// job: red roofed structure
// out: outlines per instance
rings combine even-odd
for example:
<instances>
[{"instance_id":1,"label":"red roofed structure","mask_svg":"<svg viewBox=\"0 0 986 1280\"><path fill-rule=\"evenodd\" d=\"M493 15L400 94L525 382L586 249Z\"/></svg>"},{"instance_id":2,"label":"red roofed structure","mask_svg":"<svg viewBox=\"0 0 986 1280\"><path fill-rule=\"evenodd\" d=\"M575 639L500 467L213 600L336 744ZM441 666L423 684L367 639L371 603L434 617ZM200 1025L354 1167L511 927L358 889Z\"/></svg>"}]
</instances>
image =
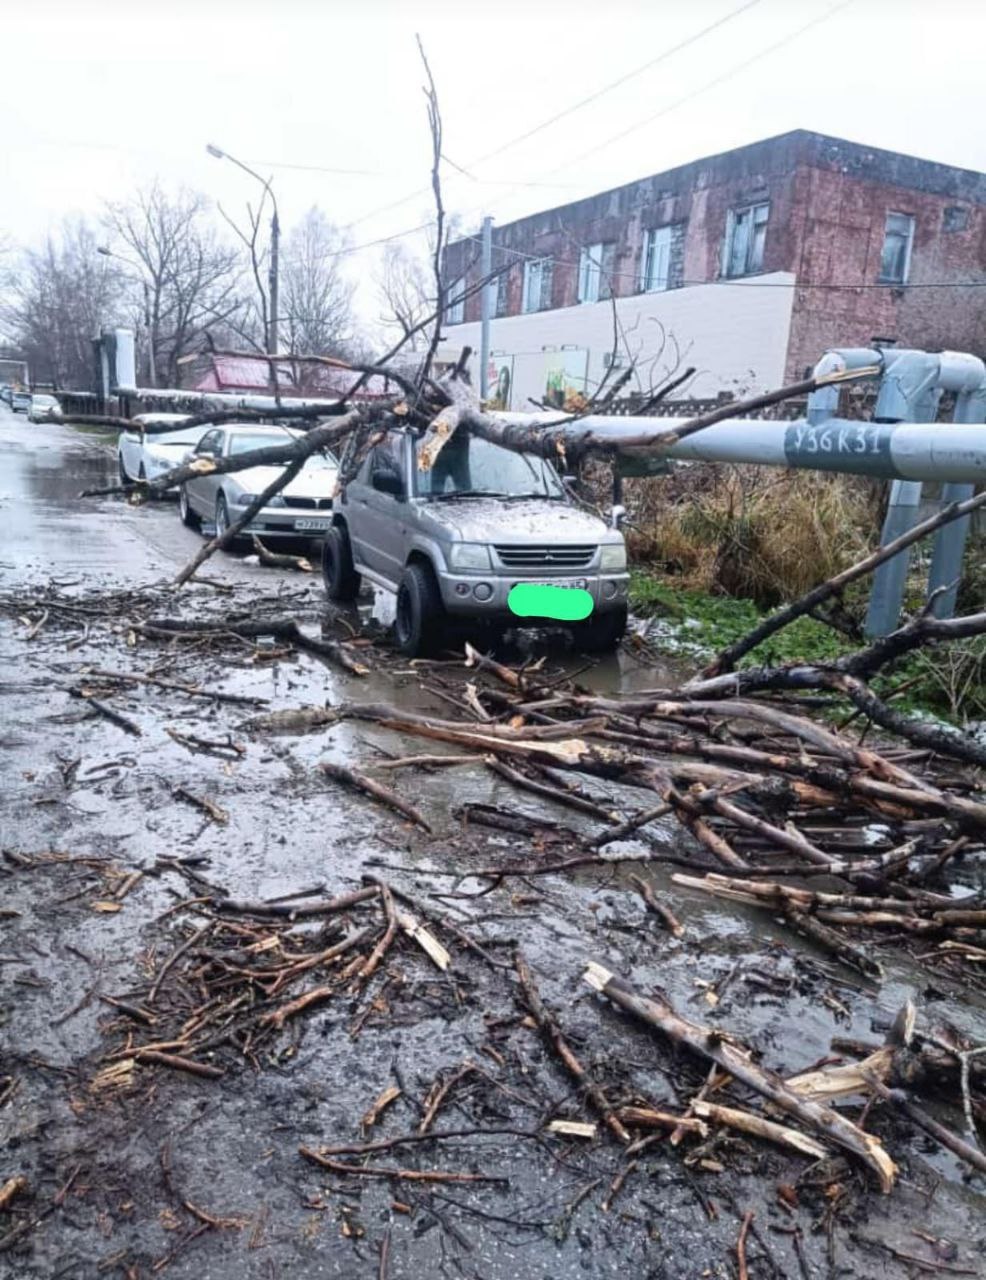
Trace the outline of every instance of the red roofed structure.
<instances>
[{"instance_id":1,"label":"red roofed structure","mask_svg":"<svg viewBox=\"0 0 986 1280\"><path fill-rule=\"evenodd\" d=\"M277 389L281 395L329 399L346 397L356 400L373 400L398 393L400 388L381 375L372 375L353 397L346 395L360 375L349 369L316 363L285 360L276 365ZM273 391L269 365L266 360L247 356L205 354L200 358L206 367L200 366L192 389L201 392L216 392L264 395Z\"/></svg>"}]
</instances>

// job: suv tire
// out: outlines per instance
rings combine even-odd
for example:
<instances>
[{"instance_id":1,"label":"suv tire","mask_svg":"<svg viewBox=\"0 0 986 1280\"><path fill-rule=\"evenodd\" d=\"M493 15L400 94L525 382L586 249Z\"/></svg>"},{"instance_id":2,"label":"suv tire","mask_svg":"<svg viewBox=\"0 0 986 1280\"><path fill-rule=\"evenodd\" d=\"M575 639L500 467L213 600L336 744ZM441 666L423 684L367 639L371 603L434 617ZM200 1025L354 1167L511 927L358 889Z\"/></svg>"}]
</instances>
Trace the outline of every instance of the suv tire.
<instances>
[{"instance_id":1,"label":"suv tire","mask_svg":"<svg viewBox=\"0 0 986 1280\"><path fill-rule=\"evenodd\" d=\"M354 567L350 542L347 530L338 524L329 529L322 543L321 562L323 582L328 599L339 602L350 602L356 599L359 592L361 580Z\"/></svg>"},{"instance_id":2,"label":"suv tire","mask_svg":"<svg viewBox=\"0 0 986 1280\"><path fill-rule=\"evenodd\" d=\"M598 614L572 628L573 639L576 647L586 652L598 653L611 651L618 647L626 632L628 617L627 605L624 605L617 609Z\"/></svg>"},{"instance_id":3,"label":"suv tire","mask_svg":"<svg viewBox=\"0 0 986 1280\"><path fill-rule=\"evenodd\" d=\"M430 565L412 563L405 568L398 587L394 629L397 648L404 655L410 657L422 656L434 650L443 629L445 613L438 584Z\"/></svg>"}]
</instances>

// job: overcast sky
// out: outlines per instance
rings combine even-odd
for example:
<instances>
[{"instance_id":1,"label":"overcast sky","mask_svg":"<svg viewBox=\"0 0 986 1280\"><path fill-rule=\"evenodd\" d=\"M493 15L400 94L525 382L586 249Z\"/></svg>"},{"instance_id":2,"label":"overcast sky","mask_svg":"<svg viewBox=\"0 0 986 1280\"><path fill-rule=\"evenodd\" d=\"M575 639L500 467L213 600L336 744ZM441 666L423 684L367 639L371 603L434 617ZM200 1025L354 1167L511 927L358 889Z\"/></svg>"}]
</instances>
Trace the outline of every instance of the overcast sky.
<instances>
[{"instance_id":1,"label":"overcast sky","mask_svg":"<svg viewBox=\"0 0 986 1280\"><path fill-rule=\"evenodd\" d=\"M272 177L286 227L316 203L359 244L404 232L427 220L429 143L415 33L421 32L437 83L445 122L445 155L471 176L445 166L446 202L470 230L486 211L500 222L798 126L974 169L986 170L982 59L986 38L986 5L979 0L655 0L511 0L480 4L467 0L132 0L21 0L4 8L0 81L0 226L22 243L36 242L67 213L98 215L101 205L153 180L200 189L232 208L253 195L250 178L204 151L210 140ZM371 247L345 260L364 287L380 249ZM374 302L363 286L360 310L370 316ZM420 231L406 243L422 247Z\"/></svg>"}]
</instances>

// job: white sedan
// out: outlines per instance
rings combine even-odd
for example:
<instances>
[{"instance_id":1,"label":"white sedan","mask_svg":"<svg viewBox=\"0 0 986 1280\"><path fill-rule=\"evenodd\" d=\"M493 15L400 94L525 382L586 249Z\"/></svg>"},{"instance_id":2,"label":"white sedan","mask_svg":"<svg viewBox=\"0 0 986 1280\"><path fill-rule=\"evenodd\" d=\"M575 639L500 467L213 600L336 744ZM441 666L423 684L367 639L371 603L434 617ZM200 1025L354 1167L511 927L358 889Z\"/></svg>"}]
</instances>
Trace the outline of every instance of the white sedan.
<instances>
[{"instance_id":1,"label":"white sedan","mask_svg":"<svg viewBox=\"0 0 986 1280\"><path fill-rule=\"evenodd\" d=\"M31 397L28 412L28 421L35 423L50 421L61 413L59 402L54 395L34 393Z\"/></svg>"},{"instance_id":2,"label":"white sedan","mask_svg":"<svg viewBox=\"0 0 986 1280\"><path fill-rule=\"evenodd\" d=\"M338 460L327 450L309 458L298 475L257 514L244 531L244 536L255 533L267 538L301 538L322 536L331 525L333 499L338 473ZM205 521L220 534L274 481L283 468L278 466L257 466L230 473L199 476L186 482L179 490L179 512L184 523L192 528ZM234 424L207 430L195 448L182 461L203 457L221 459L261 448L284 445L304 434L283 427Z\"/></svg>"},{"instance_id":3,"label":"white sedan","mask_svg":"<svg viewBox=\"0 0 986 1280\"><path fill-rule=\"evenodd\" d=\"M139 415L133 420L149 427L175 426L173 430L157 433L122 432L118 439L118 465L121 482L126 484L138 479L150 479L180 464L185 453L196 445L209 426L204 425L182 430L181 425L189 419L187 414L165 413L148 413Z\"/></svg>"}]
</instances>

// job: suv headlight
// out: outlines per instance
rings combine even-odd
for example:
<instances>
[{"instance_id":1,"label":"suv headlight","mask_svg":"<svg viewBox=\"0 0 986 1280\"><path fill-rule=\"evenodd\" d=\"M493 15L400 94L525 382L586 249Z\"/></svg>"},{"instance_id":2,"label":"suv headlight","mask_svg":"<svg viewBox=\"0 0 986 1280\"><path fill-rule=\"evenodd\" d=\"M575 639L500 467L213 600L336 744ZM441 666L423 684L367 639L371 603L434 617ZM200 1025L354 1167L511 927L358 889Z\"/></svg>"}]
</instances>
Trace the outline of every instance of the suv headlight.
<instances>
[{"instance_id":1,"label":"suv headlight","mask_svg":"<svg viewBox=\"0 0 986 1280\"><path fill-rule=\"evenodd\" d=\"M626 549L624 543L603 545L601 548L600 563L600 569L604 571L613 571L624 570L627 564Z\"/></svg>"},{"instance_id":2,"label":"suv headlight","mask_svg":"<svg viewBox=\"0 0 986 1280\"><path fill-rule=\"evenodd\" d=\"M484 544L457 543L452 546L449 557L449 563L451 568L470 570L489 570L491 566L490 556L488 546Z\"/></svg>"}]
</instances>

